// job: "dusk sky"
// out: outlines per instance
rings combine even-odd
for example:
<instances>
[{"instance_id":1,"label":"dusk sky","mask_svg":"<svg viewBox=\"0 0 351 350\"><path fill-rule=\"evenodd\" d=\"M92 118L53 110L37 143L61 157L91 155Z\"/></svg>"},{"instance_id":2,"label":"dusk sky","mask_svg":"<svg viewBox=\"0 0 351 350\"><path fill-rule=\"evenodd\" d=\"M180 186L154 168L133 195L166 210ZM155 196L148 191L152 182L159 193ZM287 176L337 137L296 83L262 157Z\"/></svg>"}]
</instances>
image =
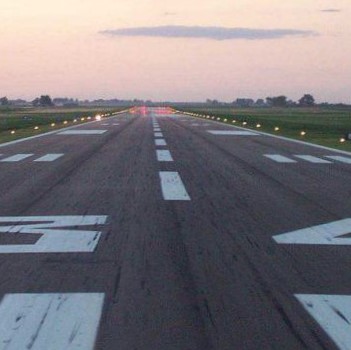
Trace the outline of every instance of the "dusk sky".
<instances>
[{"instance_id":1,"label":"dusk sky","mask_svg":"<svg viewBox=\"0 0 351 350\"><path fill-rule=\"evenodd\" d=\"M13 0L2 3L0 12L1 44L0 97L32 99L41 94L49 94L53 97L71 97L83 99L109 98L166 100L175 101L203 101L207 98L231 101L239 97L263 98L283 94L295 100L305 93L312 93L318 102L351 102L351 28L350 24L351 0L296 0L292 1L272 0L203 0L199 1L179 0L65 0L57 1L31 0Z\"/></svg>"}]
</instances>

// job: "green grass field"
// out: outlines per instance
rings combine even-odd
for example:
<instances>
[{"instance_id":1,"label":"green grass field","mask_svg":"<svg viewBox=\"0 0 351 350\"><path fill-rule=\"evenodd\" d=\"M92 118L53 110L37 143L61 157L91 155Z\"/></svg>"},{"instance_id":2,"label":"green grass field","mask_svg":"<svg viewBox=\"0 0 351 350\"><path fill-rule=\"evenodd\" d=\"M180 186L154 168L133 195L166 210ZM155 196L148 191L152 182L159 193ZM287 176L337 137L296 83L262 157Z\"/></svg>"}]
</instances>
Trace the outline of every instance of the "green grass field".
<instances>
[{"instance_id":1,"label":"green grass field","mask_svg":"<svg viewBox=\"0 0 351 350\"><path fill-rule=\"evenodd\" d=\"M351 151L351 140L341 143L340 140L347 132L351 132L351 108L328 108L324 107L300 108L241 108L215 107L203 107L189 108L180 108L179 110L213 116L216 118L221 118L222 123L226 118L228 123L233 124L232 121L236 121L234 125L243 126L244 121L248 124L243 127L257 130L318 144L347 151ZM306 132L306 136L301 136L302 131ZM273 130L278 127L279 131ZM261 127L257 128L258 123Z\"/></svg>"},{"instance_id":2,"label":"green grass field","mask_svg":"<svg viewBox=\"0 0 351 350\"><path fill-rule=\"evenodd\" d=\"M38 134L81 123L84 123L91 120L87 117L93 118L97 114L107 114L125 109L126 108L78 108L60 108L56 107L52 108L6 108L0 107L0 143L15 140L20 138L32 136Z\"/></svg>"}]
</instances>

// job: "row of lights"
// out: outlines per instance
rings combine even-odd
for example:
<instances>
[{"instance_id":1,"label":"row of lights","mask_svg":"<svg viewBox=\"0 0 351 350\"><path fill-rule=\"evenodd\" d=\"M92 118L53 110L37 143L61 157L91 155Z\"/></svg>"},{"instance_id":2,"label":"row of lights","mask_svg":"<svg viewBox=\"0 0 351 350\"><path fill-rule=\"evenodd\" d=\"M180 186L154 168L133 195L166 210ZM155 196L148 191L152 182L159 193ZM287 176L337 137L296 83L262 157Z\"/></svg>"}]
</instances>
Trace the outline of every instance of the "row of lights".
<instances>
[{"instance_id":1,"label":"row of lights","mask_svg":"<svg viewBox=\"0 0 351 350\"><path fill-rule=\"evenodd\" d=\"M83 122L87 120L88 121L89 121L94 118L90 116L86 117L83 117L76 119L73 120L73 123L77 123L79 120ZM95 116L94 119L98 121L102 119L102 117L106 117L111 115L109 114L103 114L101 115L99 114ZM16 130L11 130L10 134L12 135L16 134ZM34 128L33 129L37 131L38 130L41 128L38 126L34 126ZM66 125L70 122L66 120L64 122L63 120L63 125ZM51 123L50 126L52 127L54 127L58 124L54 123ZM114 113L112 114L116 114L118 113Z\"/></svg>"},{"instance_id":2,"label":"row of lights","mask_svg":"<svg viewBox=\"0 0 351 350\"><path fill-rule=\"evenodd\" d=\"M208 115L204 115L193 113L185 112L182 113L191 116L198 117L215 120L216 119L217 121L221 121L221 118ZM300 136L302 137L306 136L307 132L303 130L300 132ZM343 137L339 139L339 142L342 143L346 142L346 139ZM277 125L275 128L274 126L274 131L276 132L280 131L280 129ZM260 123L256 124L256 128L261 128L262 126ZM244 121L242 123L243 126L247 126L248 122ZM225 118L224 117L223 122L227 123L229 119ZM234 118L232 121L232 123L236 123L237 122Z\"/></svg>"}]
</instances>

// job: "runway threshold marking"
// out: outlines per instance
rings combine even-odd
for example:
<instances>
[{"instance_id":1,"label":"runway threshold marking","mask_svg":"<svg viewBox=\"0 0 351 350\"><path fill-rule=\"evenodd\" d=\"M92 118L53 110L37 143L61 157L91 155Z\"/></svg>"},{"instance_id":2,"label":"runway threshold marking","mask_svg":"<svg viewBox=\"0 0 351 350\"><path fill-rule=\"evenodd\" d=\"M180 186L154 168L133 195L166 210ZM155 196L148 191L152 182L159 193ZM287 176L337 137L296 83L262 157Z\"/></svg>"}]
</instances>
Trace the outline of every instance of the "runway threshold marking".
<instances>
[{"instance_id":1,"label":"runway threshold marking","mask_svg":"<svg viewBox=\"0 0 351 350\"><path fill-rule=\"evenodd\" d=\"M155 145L158 146L166 146L167 144L165 140L166 139L155 139Z\"/></svg>"},{"instance_id":2,"label":"runway threshold marking","mask_svg":"<svg viewBox=\"0 0 351 350\"><path fill-rule=\"evenodd\" d=\"M43 156L34 160L34 162L51 162L56 160L63 156L65 154L47 154Z\"/></svg>"},{"instance_id":3,"label":"runway threshold marking","mask_svg":"<svg viewBox=\"0 0 351 350\"><path fill-rule=\"evenodd\" d=\"M158 161L163 162L173 162L173 159L171 154L169 150L156 150L157 158Z\"/></svg>"},{"instance_id":4,"label":"runway threshold marking","mask_svg":"<svg viewBox=\"0 0 351 350\"><path fill-rule=\"evenodd\" d=\"M78 226L88 226L105 225L108 216L85 215L87 216L33 216L11 217L0 217L0 224L7 224L7 226L0 225L0 235L7 234L36 234L41 236L34 244L10 244L0 245L0 254L23 253L63 253L86 252L93 252L98 244L101 235L101 231L89 230L79 230L75 228Z\"/></svg>"},{"instance_id":5,"label":"runway threshold marking","mask_svg":"<svg viewBox=\"0 0 351 350\"><path fill-rule=\"evenodd\" d=\"M17 154L12 156L11 156L0 160L2 162L18 162L25 159L30 157L34 155L35 154Z\"/></svg>"},{"instance_id":6,"label":"runway threshold marking","mask_svg":"<svg viewBox=\"0 0 351 350\"><path fill-rule=\"evenodd\" d=\"M351 164L351 158L346 157L342 156L324 156L329 159L330 159L344 163L349 164Z\"/></svg>"},{"instance_id":7,"label":"runway threshold marking","mask_svg":"<svg viewBox=\"0 0 351 350\"><path fill-rule=\"evenodd\" d=\"M315 319L335 343L340 349L347 350L351 350L351 296L347 295L330 295L308 294L296 294L295 296L303 306L308 313Z\"/></svg>"},{"instance_id":8,"label":"runway threshold marking","mask_svg":"<svg viewBox=\"0 0 351 350\"><path fill-rule=\"evenodd\" d=\"M253 132L247 131L237 131L219 130L207 130L207 132L213 135L222 136L261 136L258 134Z\"/></svg>"},{"instance_id":9,"label":"runway threshold marking","mask_svg":"<svg viewBox=\"0 0 351 350\"><path fill-rule=\"evenodd\" d=\"M275 154L264 154L264 156L276 162L281 163L296 163L296 161L287 157L281 155Z\"/></svg>"},{"instance_id":10,"label":"runway threshold marking","mask_svg":"<svg viewBox=\"0 0 351 350\"><path fill-rule=\"evenodd\" d=\"M303 160L313 163L320 164L330 164L331 162L327 160L313 156L309 155L295 155L295 157L296 157Z\"/></svg>"},{"instance_id":11,"label":"runway threshold marking","mask_svg":"<svg viewBox=\"0 0 351 350\"><path fill-rule=\"evenodd\" d=\"M100 135L108 131L106 130L99 129L93 130L79 130L71 129L73 130L68 130L61 132L60 132L56 135Z\"/></svg>"},{"instance_id":12,"label":"runway threshold marking","mask_svg":"<svg viewBox=\"0 0 351 350\"><path fill-rule=\"evenodd\" d=\"M274 241L280 244L296 244L319 245L351 245L351 238L346 236L347 237L341 237L351 233L351 217L346 219L340 220L329 223L306 228L282 234L273 236Z\"/></svg>"},{"instance_id":13,"label":"runway threshold marking","mask_svg":"<svg viewBox=\"0 0 351 350\"><path fill-rule=\"evenodd\" d=\"M189 201L190 197L187 192L184 185L178 172L161 171L159 174L161 182L161 187L164 200L171 201Z\"/></svg>"},{"instance_id":14,"label":"runway threshold marking","mask_svg":"<svg viewBox=\"0 0 351 350\"><path fill-rule=\"evenodd\" d=\"M59 350L76 350L80 349L93 350L101 316L104 299L104 293L67 293L53 294L40 293L36 294L6 294L2 300L0 306L0 349L13 350L23 349L40 350L46 349Z\"/></svg>"}]
</instances>

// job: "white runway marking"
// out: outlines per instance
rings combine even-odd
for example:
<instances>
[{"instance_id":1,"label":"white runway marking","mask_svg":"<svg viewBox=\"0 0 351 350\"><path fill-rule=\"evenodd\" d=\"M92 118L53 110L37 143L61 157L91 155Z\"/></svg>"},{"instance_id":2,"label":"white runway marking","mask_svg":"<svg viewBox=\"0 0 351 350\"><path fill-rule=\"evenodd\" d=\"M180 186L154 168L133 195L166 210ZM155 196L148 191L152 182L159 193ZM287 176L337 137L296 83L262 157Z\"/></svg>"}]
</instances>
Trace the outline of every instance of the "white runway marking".
<instances>
[{"instance_id":1,"label":"white runway marking","mask_svg":"<svg viewBox=\"0 0 351 350\"><path fill-rule=\"evenodd\" d=\"M109 126L111 124L107 123L103 123L100 125L105 126Z\"/></svg>"},{"instance_id":2,"label":"white runway marking","mask_svg":"<svg viewBox=\"0 0 351 350\"><path fill-rule=\"evenodd\" d=\"M343 219L335 222L319 225L294 231L274 236L272 237L277 243L282 244L291 244L326 245L351 245L351 237L341 237L350 233L351 233L351 219Z\"/></svg>"},{"instance_id":3,"label":"white runway marking","mask_svg":"<svg viewBox=\"0 0 351 350\"><path fill-rule=\"evenodd\" d=\"M49 294L42 293L38 294L6 294L2 300L0 307L0 349L13 350L25 349L38 350L48 349L55 350L77 350L82 349L93 350L101 316L104 299L104 293L71 293Z\"/></svg>"},{"instance_id":4,"label":"white runway marking","mask_svg":"<svg viewBox=\"0 0 351 350\"><path fill-rule=\"evenodd\" d=\"M76 226L92 226L105 224L108 216L31 216L23 217L0 217L0 223L11 224L8 226L0 226L0 234L9 234L13 233L26 234L37 234L39 238L34 244L10 244L0 245L0 254L6 253L62 253L85 252L93 252L98 244L102 232L91 230L78 230Z\"/></svg>"},{"instance_id":5,"label":"white runway marking","mask_svg":"<svg viewBox=\"0 0 351 350\"><path fill-rule=\"evenodd\" d=\"M154 128L154 132L161 132L161 130L158 126L158 128Z\"/></svg>"},{"instance_id":6,"label":"white runway marking","mask_svg":"<svg viewBox=\"0 0 351 350\"><path fill-rule=\"evenodd\" d=\"M299 158L306 161L317 164L330 164L331 162L327 160L322 159L314 156L306 155L295 155L295 157Z\"/></svg>"},{"instance_id":7,"label":"white runway marking","mask_svg":"<svg viewBox=\"0 0 351 350\"><path fill-rule=\"evenodd\" d=\"M259 136L259 134L253 132L247 131L236 131L218 130L207 130L207 132L214 135L225 136L225 135L230 136Z\"/></svg>"},{"instance_id":8,"label":"white runway marking","mask_svg":"<svg viewBox=\"0 0 351 350\"><path fill-rule=\"evenodd\" d=\"M192 123L191 126L200 126L200 124L196 123Z\"/></svg>"},{"instance_id":9,"label":"white runway marking","mask_svg":"<svg viewBox=\"0 0 351 350\"><path fill-rule=\"evenodd\" d=\"M351 158L346 157L342 156L324 156L327 158L337 161L348 164L351 164Z\"/></svg>"},{"instance_id":10,"label":"white runway marking","mask_svg":"<svg viewBox=\"0 0 351 350\"><path fill-rule=\"evenodd\" d=\"M113 126L119 126L121 124L117 123L113 123Z\"/></svg>"},{"instance_id":11,"label":"white runway marking","mask_svg":"<svg viewBox=\"0 0 351 350\"><path fill-rule=\"evenodd\" d=\"M17 162L25 159L34 155L35 154L16 154L16 155L2 159L0 161L3 162Z\"/></svg>"},{"instance_id":12,"label":"white runway marking","mask_svg":"<svg viewBox=\"0 0 351 350\"><path fill-rule=\"evenodd\" d=\"M351 350L351 296L345 295L331 295L297 294L295 296L300 302L308 313L315 319L340 349L347 350Z\"/></svg>"},{"instance_id":13,"label":"white runway marking","mask_svg":"<svg viewBox=\"0 0 351 350\"><path fill-rule=\"evenodd\" d=\"M157 160L161 162L172 162L173 160L172 156L171 155L170 151L166 150L156 150L157 154Z\"/></svg>"},{"instance_id":14,"label":"white runway marking","mask_svg":"<svg viewBox=\"0 0 351 350\"><path fill-rule=\"evenodd\" d=\"M56 160L64 155L65 154L48 154L46 155L34 160L34 162L51 162Z\"/></svg>"},{"instance_id":15,"label":"white runway marking","mask_svg":"<svg viewBox=\"0 0 351 350\"><path fill-rule=\"evenodd\" d=\"M296 161L287 157L281 155L275 154L265 154L264 156L276 162L281 163L296 163Z\"/></svg>"},{"instance_id":16,"label":"white runway marking","mask_svg":"<svg viewBox=\"0 0 351 350\"><path fill-rule=\"evenodd\" d=\"M154 135L155 137L159 137L163 138L163 133L161 132L155 132Z\"/></svg>"},{"instance_id":17,"label":"white runway marking","mask_svg":"<svg viewBox=\"0 0 351 350\"><path fill-rule=\"evenodd\" d=\"M71 129L73 130L69 130L58 133L58 135L99 135L104 133L108 131L106 130L79 130Z\"/></svg>"},{"instance_id":18,"label":"white runway marking","mask_svg":"<svg viewBox=\"0 0 351 350\"><path fill-rule=\"evenodd\" d=\"M189 201L190 198L187 192L178 172L171 172L163 171L159 173L161 183L161 187L164 200L175 201Z\"/></svg>"},{"instance_id":19,"label":"white runway marking","mask_svg":"<svg viewBox=\"0 0 351 350\"><path fill-rule=\"evenodd\" d=\"M166 146L167 144L165 140L163 139L155 139L155 145L158 146Z\"/></svg>"}]
</instances>

